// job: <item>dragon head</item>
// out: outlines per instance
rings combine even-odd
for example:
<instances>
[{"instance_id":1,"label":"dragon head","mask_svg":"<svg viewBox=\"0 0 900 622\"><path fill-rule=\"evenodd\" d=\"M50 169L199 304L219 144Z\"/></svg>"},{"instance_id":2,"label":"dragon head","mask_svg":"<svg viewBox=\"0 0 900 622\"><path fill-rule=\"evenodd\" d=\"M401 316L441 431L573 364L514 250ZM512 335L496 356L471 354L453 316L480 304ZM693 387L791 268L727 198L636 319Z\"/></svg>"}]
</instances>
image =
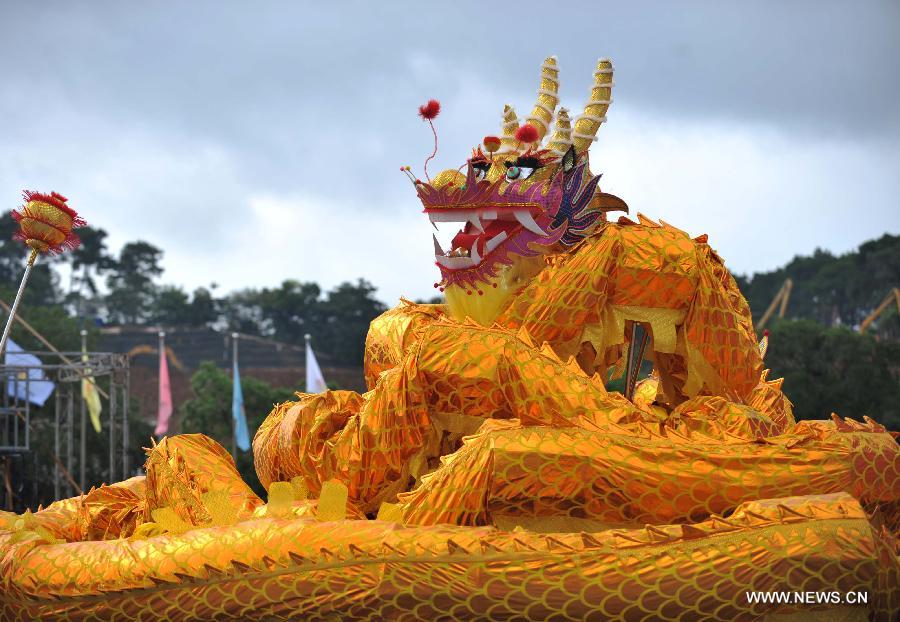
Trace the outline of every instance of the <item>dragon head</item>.
<instances>
[{"instance_id":1,"label":"dragon head","mask_svg":"<svg viewBox=\"0 0 900 622\"><path fill-rule=\"evenodd\" d=\"M609 106L613 67L608 59L599 60L589 101L573 125L565 108L558 108L558 69L555 57L549 57L542 66L541 81L532 115L521 125L511 105L504 108L502 137L487 136L459 169L444 170L427 183L415 179L416 190L432 223L450 222L463 224L445 250L434 236L435 259L442 278L436 285L443 291L453 316L461 320L466 316L488 326L505 306L506 302L546 265L545 256L564 252L588 236L604 218L607 211L627 208L621 200L598 190L599 177L591 174L588 164L588 150ZM553 134L548 131L555 115Z\"/></svg>"}]
</instances>

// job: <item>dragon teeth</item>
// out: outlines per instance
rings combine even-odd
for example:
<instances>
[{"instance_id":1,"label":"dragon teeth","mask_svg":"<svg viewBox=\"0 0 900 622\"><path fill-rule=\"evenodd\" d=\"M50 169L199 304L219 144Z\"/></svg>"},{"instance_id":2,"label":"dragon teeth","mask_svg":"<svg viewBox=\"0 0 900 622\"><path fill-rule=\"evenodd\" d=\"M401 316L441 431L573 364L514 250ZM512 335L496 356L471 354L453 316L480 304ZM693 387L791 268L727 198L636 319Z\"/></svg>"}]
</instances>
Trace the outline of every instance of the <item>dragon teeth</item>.
<instances>
[{"instance_id":1,"label":"dragon teeth","mask_svg":"<svg viewBox=\"0 0 900 622\"><path fill-rule=\"evenodd\" d=\"M507 238L507 232L503 231L486 242L485 248L487 253L489 253L492 251L501 243Z\"/></svg>"},{"instance_id":2,"label":"dragon teeth","mask_svg":"<svg viewBox=\"0 0 900 622\"><path fill-rule=\"evenodd\" d=\"M438 256L442 256L446 254L445 252L440 245L435 235L433 233L433 238L435 255Z\"/></svg>"},{"instance_id":3,"label":"dragon teeth","mask_svg":"<svg viewBox=\"0 0 900 622\"><path fill-rule=\"evenodd\" d=\"M529 211L525 210L516 210L514 214L518 222L524 227L531 232L543 236L547 235L535 221Z\"/></svg>"},{"instance_id":4,"label":"dragon teeth","mask_svg":"<svg viewBox=\"0 0 900 622\"><path fill-rule=\"evenodd\" d=\"M443 222L464 222L468 218L461 218L461 214L450 212L435 212L427 214L432 223Z\"/></svg>"},{"instance_id":5,"label":"dragon teeth","mask_svg":"<svg viewBox=\"0 0 900 622\"><path fill-rule=\"evenodd\" d=\"M446 267L452 269L459 269L471 267L475 265L472 261L472 257L456 257L436 256L436 262Z\"/></svg>"}]
</instances>

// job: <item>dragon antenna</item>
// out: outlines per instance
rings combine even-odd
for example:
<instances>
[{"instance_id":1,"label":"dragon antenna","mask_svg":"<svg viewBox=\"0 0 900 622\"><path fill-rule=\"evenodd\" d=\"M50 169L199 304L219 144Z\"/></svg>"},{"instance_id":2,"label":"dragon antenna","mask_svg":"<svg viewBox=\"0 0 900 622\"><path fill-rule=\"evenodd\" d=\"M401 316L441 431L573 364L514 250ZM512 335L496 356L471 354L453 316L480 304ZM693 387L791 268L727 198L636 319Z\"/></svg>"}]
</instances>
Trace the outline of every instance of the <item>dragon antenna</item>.
<instances>
[{"instance_id":1,"label":"dragon antenna","mask_svg":"<svg viewBox=\"0 0 900 622\"><path fill-rule=\"evenodd\" d=\"M434 149L432 154L425 160L424 167L425 175L429 182L431 181L427 170L428 162L436 156L438 145L438 139L435 128L433 124L433 119L437 117L440 112L441 108L440 102L435 99L431 99L425 104L419 106L418 112L422 119L428 122L432 130L434 138Z\"/></svg>"},{"instance_id":2,"label":"dragon antenna","mask_svg":"<svg viewBox=\"0 0 900 622\"><path fill-rule=\"evenodd\" d=\"M559 155L563 155L573 143L572 138L572 130L568 110L560 106L554 126L554 132L550 140L549 148Z\"/></svg>"},{"instance_id":3,"label":"dragon antenna","mask_svg":"<svg viewBox=\"0 0 900 622\"><path fill-rule=\"evenodd\" d=\"M541 79L536 101L531 113L526 122L538 130L537 142L541 141L549 129L557 105L559 101L558 93L559 85L557 60L555 56L549 56L541 66Z\"/></svg>"},{"instance_id":4,"label":"dragon antenna","mask_svg":"<svg viewBox=\"0 0 900 622\"><path fill-rule=\"evenodd\" d=\"M594 74L594 82L589 99L584 108L584 112L576 119L573 133L574 145L577 152L586 152L590 146L592 142L596 140L596 134L600 126L606 119L605 115L611 102L611 89L614 84L613 79L613 65L611 60L607 58L601 58L597 64L597 68Z\"/></svg>"},{"instance_id":5,"label":"dragon antenna","mask_svg":"<svg viewBox=\"0 0 900 622\"><path fill-rule=\"evenodd\" d=\"M504 153L516 150L518 141L515 136L520 124L515 111L511 105L505 105L503 112L503 120L501 142L501 146L498 153Z\"/></svg>"}]
</instances>

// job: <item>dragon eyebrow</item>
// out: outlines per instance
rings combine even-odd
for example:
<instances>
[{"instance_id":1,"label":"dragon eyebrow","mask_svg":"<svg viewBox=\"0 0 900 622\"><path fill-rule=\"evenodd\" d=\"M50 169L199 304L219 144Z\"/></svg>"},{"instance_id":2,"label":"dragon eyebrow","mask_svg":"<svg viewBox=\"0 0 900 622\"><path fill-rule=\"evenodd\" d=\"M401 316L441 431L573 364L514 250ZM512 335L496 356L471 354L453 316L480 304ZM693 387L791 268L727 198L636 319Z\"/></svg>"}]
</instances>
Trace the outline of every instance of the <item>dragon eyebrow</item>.
<instances>
[{"instance_id":1,"label":"dragon eyebrow","mask_svg":"<svg viewBox=\"0 0 900 622\"><path fill-rule=\"evenodd\" d=\"M540 168L546 164L540 159L535 156L525 156L521 156L516 160L515 164L516 166L532 168Z\"/></svg>"}]
</instances>

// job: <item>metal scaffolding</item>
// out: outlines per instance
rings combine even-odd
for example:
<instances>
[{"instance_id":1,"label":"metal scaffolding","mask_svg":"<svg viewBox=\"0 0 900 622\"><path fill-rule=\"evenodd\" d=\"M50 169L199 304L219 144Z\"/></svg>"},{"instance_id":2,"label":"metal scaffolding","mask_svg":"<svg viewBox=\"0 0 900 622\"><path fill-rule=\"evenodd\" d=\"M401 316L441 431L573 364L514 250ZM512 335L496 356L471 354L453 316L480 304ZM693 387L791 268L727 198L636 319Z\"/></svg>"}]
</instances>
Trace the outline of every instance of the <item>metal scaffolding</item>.
<instances>
[{"instance_id":1,"label":"metal scaffolding","mask_svg":"<svg viewBox=\"0 0 900 622\"><path fill-rule=\"evenodd\" d=\"M53 443L48 456L33 456L35 464L44 458L53 463L53 494L55 500L76 495L101 481L87 481L87 465L92 456L87 455L88 414L85 401L82 397L82 379L93 378L101 401L101 431L108 439L108 467L101 470L105 482L113 482L130 476L129 451L129 400L130 382L129 359L128 355L105 352L40 352L25 352L39 358L40 365L0 365L0 380L2 384L2 401L0 405L0 456L5 469L6 486L0 486L0 509L12 505L10 479L11 457L27 455L35 451L32 441L34 426L53 418ZM35 384L48 381L54 384L53 392L40 409L30 399Z\"/></svg>"}]
</instances>

